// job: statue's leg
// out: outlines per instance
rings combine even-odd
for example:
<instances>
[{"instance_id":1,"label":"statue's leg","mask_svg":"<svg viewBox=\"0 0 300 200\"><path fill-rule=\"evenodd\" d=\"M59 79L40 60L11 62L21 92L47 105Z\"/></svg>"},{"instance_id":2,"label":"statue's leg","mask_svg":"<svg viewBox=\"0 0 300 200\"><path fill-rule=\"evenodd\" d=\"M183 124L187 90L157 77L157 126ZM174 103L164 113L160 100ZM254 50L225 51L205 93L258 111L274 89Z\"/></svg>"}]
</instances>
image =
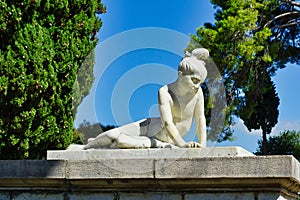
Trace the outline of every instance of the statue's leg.
<instances>
[{"instance_id":1,"label":"statue's leg","mask_svg":"<svg viewBox=\"0 0 300 200\"><path fill-rule=\"evenodd\" d=\"M145 136L139 136L140 132L140 128L138 123L134 123L125 125L125 126L109 130L99 135L95 138L91 140L88 144L84 146L84 149L99 148L150 148L151 146L151 139Z\"/></svg>"},{"instance_id":2,"label":"statue's leg","mask_svg":"<svg viewBox=\"0 0 300 200\"><path fill-rule=\"evenodd\" d=\"M115 128L98 135L96 138L94 138L88 142L89 143L84 146L84 149L99 148L109 148L114 142L121 134L121 130L120 132L119 128Z\"/></svg>"},{"instance_id":3,"label":"statue's leg","mask_svg":"<svg viewBox=\"0 0 300 200\"><path fill-rule=\"evenodd\" d=\"M111 147L114 148L151 148L151 139L147 137L143 136L132 136L125 133L121 133L119 137L114 141Z\"/></svg>"},{"instance_id":4,"label":"statue's leg","mask_svg":"<svg viewBox=\"0 0 300 200\"><path fill-rule=\"evenodd\" d=\"M160 120L157 124L153 122L151 127L149 127L149 120L143 118L143 120L122 126L105 132L99 135L95 138L91 140L88 144L84 146L84 149L99 148L175 148L175 146L169 143L162 142L152 137L153 133L157 132L161 129ZM149 134L149 129L151 133ZM147 137L148 133L150 137L148 135Z\"/></svg>"},{"instance_id":5,"label":"statue's leg","mask_svg":"<svg viewBox=\"0 0 300 200\"><path fill-rule=\"evenodd\" d=\"M153 138L151 142L152 142L151 145L152 148L169 148L173 149L175 148L179 148L179 147L173 144L165 142L163 142L159 140Z\"/></svg>"}]
</instances>

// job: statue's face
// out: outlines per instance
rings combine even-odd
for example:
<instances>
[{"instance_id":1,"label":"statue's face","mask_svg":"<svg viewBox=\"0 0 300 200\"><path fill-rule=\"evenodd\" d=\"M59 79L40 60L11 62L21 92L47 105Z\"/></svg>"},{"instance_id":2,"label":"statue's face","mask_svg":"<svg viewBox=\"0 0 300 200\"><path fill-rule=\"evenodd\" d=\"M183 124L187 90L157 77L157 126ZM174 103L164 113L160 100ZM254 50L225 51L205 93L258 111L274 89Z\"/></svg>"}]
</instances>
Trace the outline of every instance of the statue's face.
<instances>
[{"instance_id":1,"label":"statue's face","mask_svg":"<svg viewBox=\"0 0 300 200\"><path fill-rule=\"evenodd\" d=\"M187 74L180 73L180 77L182 81L181 81L184 86L188 92L189 91L190 91L196 94L198 92L201 82L201 77L199 72L196 72Z\"/></svg>"}]
</instances>

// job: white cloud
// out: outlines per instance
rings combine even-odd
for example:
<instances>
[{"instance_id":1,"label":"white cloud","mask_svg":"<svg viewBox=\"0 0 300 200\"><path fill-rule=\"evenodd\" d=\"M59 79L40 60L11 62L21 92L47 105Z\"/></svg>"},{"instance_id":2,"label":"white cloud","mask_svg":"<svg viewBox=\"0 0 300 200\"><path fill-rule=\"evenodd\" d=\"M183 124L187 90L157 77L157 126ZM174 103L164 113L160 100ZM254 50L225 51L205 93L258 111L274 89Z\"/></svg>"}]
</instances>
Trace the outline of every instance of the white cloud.
<instances>
[{"instance_id":1,"label":"white cloud","mask_svg":"<svg viewBox=\"0 0 300 200\"><path fill-rule=\"evenodd\" d=\"M234 131L237 133L242 133L251 135L256 136L260 136L261 134L261 130L251 130L251 133L244 124L244 121L240 119L236 119L236 123L233 127Z\"/></svg>"},{"instance_id":2,"label":"white cloud","mask_svg":"<svg viewBox=\"0 0 300 200\"><path fill-rule=\"evenodd\" d=\"M300 120L296 120L294 121L279 121L279 122L272 130L271 136L272 134L272 136L277 135L281 132L287 130L293 130L300 131Z\"/></svg>"},{"instance_id":3,"label":"white cloud","mask_svg":"<svg viewBox=\"0 0 300 200\"><path fill-rule=\"evenodd\" d=\"M281 132L287 130L293 130L300 131L300 120L289 121L285 121L281 120L272 130L271 134L272 136L277 135ZM251 130L251 133L244 124L244 121L240 119L236 119L236 123L233 127L234 131L237 133L241 133L255 136L259 136L262 134L262 130Z\"/></svg>"}]
</instances>

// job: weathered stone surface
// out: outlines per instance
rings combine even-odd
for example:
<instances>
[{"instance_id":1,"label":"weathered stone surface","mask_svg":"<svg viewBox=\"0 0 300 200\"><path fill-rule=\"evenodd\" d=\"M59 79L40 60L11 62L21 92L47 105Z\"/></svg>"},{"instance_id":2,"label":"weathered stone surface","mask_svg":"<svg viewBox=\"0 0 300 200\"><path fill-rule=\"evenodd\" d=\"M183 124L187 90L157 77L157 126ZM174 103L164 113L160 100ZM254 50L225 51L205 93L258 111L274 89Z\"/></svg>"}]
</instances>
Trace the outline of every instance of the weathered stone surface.
<instances>
[{"instance_id":1,"label":"weathered stone surface","mask_svg":"<svg viewBox=\"0 0 300 200\"><path fill-rule=\"evenodd\" d=\"M45 199L50 200L66 200L64 199L73 200L80 200L84 199L93 200L132 200L141 200L139 199L148 200L154 200L158 199L163 200L200 200L198 199L209 200L219 199L226 200L235 200L239 199L244 200L277 200L298 199L292 197L286 196L279 193L273 192L234 192L230 192L218 191L210 193L185 193L150 192L142 192L138 193L132 192L116 192L112 193L100 192L83 192L85 191L77 192L72 192L56 193L50 194L46 192L41 191L37 192L33 191L26 191L19 193L12 192L6 194L2 194L0 189L0 199L3 200L28 200L26 199L35 200Z\"/></svg>"},{"instance_id":2,"label":"weathered stone surface","mask_svg":"<svg viewBox=\"0 0 300 200\"><path fill-rule=\"evenodd\" d=\"M292 177L295 179L299 180L299 163L294 157L290 156L261 156L255 157L249 156L251 157L222 157L190 159L183 158L177 159L157 160L155 164L155 172L156 178L193 178L197 177L206 178L217 178L221 177L236 178L247 178L258 177L262 178L273 177Z\"/></svg>"},{"instance_id":3,"label":"weathered stone surface","mask_svg":"<svg viewBox=\"0 0 300 200\"><path fill-rule=\"evenodd\" d=\"M188 159L207 157L217 157L240 156L254 156L253 154L240 147L213 147L207 148L194 149L190 148L167 149L159 149L155 148L145 149L95 149L71 151L61 150L49 150L47 153L47 159L50 160L96 160L127 159L139 159L144 158L151 159L180 158L190 158Z\"/></svg>"},{"instance_id":4,"label":"weathered stone surface","mask_svg":"<svg viewBox=\"0 0 300 200\"><path fill-rule=\"evenodd\" d=\"M267 193L249 192L237 192L233 193L203 193L189 194L185 195L185 199L183 200L197 200L201 199L210 200L218 199L227 200L279 200L294 199L287 196L284 196L279 193L270 193L272 192Z\"/></svg>"},{"instance_id":5,"label":"weathered stone surface","mask_svg":"<svg viewBox=\"0 0 300 200\"><path fill-rule=\"evenodd\" d=\"M45 178L43 177L52 178L65 178L65 166L66 162L61 160L62 161L56 161L34 160L0 160L0 178Z\"/></svg>"},{"instance_id":6,"label":"weathered stone surface","mask_svg":"<svg viewBox=\"0 0 300 200\"><path fill-rule=\"evenodd\" d=\"M224 200L255 200L255 194L253 193L245 192L243 193L208 193L198 194L200 193L192 194L188 194L185 196L185 200L199 200L200 198L202 199L213 200L217 199Z\"/></svg>"},{"instance_id":7,"label":"weathered stone surface","mask_svg":"<svg viewBox=\"0 0 300 200\"><path fill-rule=\"evenodd\" d=\"M144 178L153 178L154 164L153 160L149 159L124 159L120 160L114 159L112 160L108 160L88 161L90 162L84 161L69 161L66 170L66 175L68 179L113 179Z\"/></svg>"},{"instance_id":8,"label":"weathered stone surface","mask_svg":"<svg viewBox=\"0 0 300 200\"><path fill-rule=\"evenodd\" d=\"M266 200L276 200L274 199L278 200L293 199L294 199L294 198L287 196L286 197L283 193L282 195L280 192L275 193L277 192L271 193L273 192L264 193L266 192L260 192L262 193L257 193L257 195L256 193L257 199ZM298 199L297 197L296 199Z\"/></svg>"},{"instance_id":9,"label":"weathered stone surface","mask_svg":"<svg viewBox=\"0 0 300 200\"><path fill-rule=\"evenodd\" d=\"M0 192L0 199L3 200L10 200L10 197L8 193L1 194Z\"/></svg>"},{"instance_id":10,"label":"weathered stone surface","mask_svg":"<svg viewBox=\"0 0 300 200\"><path fill-rule=\"evenodd\" d=\"M150 192L148 193L120 193L120 200L182 200L182 196L184 195L176 194L160 193L156 193Z\"/></svg>"},{"instance_id":11,"label":"weathered stone surface","mask_svg":"<svg viewBox=\"0 0 300 200\"><path fill-rule=\"evenodd\" d=\"M11 195L11 200L39 200L43 199L58 200L64 200L64 195L62 194L56 194L40 193L35 193L25 192L23 193L15 194Z\"/></svg>"},{"instance_id":12,"label":"weathered stone surface","mask_svg":"<svg viewBox=\"0 0 300 200\"><path fill-rule=\"evenodd\" d=\"M226 157L204 157L192 158L188 157L172 158L157 158L119 159L81 160L52 160L36 161L32 160L22 161L0 161L0 199L24 199L23 197L31 199L142 199L158 198L175 200L179 198L184 200L203 199L255 199L259 200L280 199L297 199L297 194L300 189L299 162L292 156L228 156Z\"/></svg>"},{"instance_id":13,"label":"weathered stone surface","mask_svg":"<svg viewBox=\"0 0 300 200\"><path fill-rule=\"evenodd\" d=\"M116 199L114 194L110 193L89 193L91 192L87 193L82 192L80 193L76 193L69 195L68 194L68 199L71 200L80 200L84 199L91 200L112 200Z\"/></svg>"}]
</instances>

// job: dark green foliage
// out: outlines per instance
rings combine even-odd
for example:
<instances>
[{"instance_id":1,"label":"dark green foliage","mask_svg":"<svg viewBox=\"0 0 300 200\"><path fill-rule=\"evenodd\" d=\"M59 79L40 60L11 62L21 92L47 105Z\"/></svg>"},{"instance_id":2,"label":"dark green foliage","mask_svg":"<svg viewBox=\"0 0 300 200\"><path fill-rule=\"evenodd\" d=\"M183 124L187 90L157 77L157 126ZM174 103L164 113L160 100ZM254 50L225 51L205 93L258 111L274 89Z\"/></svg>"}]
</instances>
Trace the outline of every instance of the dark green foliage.
<instances>
[{"instance_id":1,"label":"dark green foliage","mask_svg":"<svg viewBox=\"0 0 300 200\"><path fill-rule=\"evenodd\" d=\"M251 129L261 129L263 138L262 142L263 144L263 152L267 153L267 147L266 136L271 133L272 128L277 124L278 120L279 112L278 108L279 104L279 99L275 89L274 83L271 82L269 75L265 77L261 75L259 81L255 84L251 84L250 87L255 87L245 91L245 98L244 105L240 107L240 116L244 121L245 126L251 131Z\"/></svg>"},{"instance_id":2,"label":"dark green foliage","mask_svg":"<svg viewBox=\"0 0 300 200\"><path fill-rule=\"evenodd\" d=\"M299 132L292 130L294 131L285 131L281 132L278 136L273 136L268 138L267 141L267 155L294 155L299 161L300 159L300 132L298 131ZM258 140L258 146L257 150L256 155L263 155L263 149L262 140Z\"/></svg>"},{"instance_id":3,"label":"dark green foliage","mask_svg":"<svg viewBox=\"0 0 300 200\"><path fill-rule=\"evenodd\" d=\"M75 130L79 133L79 134L83 136L83 143L86 144L87 144L87 140L90 138L94 138L98 136L100 134L111 129L115 128L115 126L113 126L109 125L105 126L99 123L94 124L90 124L90 122L85 121L81 124L80 124L78 129Z\"/></svg>"},{"instance_id":4,"label":"dark green foliage","mask_svg":"<svg viewBox=\"0 0 300 200\"><path fill-rule=\"evenodd\" d=\"M299 34L300 9L299 5L295 1L265 0L231 0L225 1L211 0L217 10L215 14L216 21L215 24L206 23L204 27L197 28L197 35L191 35L192 42L188 45L187 51L198 45L201 45L209 50L214 61L219 69L224 82L227 102L227 108L223 111L226 115L226 121L221 135L221 139L231 139L232 134L231 125L234 124L233 116L241 117L248 129L262 129L264 139L269 134L277 122L279 101L274 85L271 78L275 73L277 69L285 67L285 63L292 62L299 63L300 47L299 42L300 32ZM207 110L214 106L214 101L208 99L211 103L208 104Z\"/></svg>"},{"instance_id":5,"label":"dark green foliage","mask_svg":"<svg viewBox=\"0 0 300 200\"><path fill-rule=\"evenodd\" d=\"M89 93L91 88L94 80L93 70L95 62L95 52L93 49L83 62L77 72L77 77L73 86L73 92L72 96L73 100L73 106L72 111L73 109L73 114L75 117L77 110L78 106L79 106L85 96L86 97Z\"/></svg>"},{"instance_id":6,"label":"dark green foliage","mask_svg":"<svg viewBox=\"0 0 300 200\"><path fill-rule=\"evenodd\" d=\"M88 55L93 51L96 43L90 41L91 31L100 29L101 23L94 13L102 5L98 0L86 1L66 0L54 1L42 0L16 1L1 0L0 5L0 38L1 42L0 53L0 159L37 159L44 158L47 149L64 149L73 141L73 112L83 97L87 94L93 78L91 71L87 76L92 78L87 78L88 83L82 83L86 89L79 95L80 100L72 99L74 85L79 68ZM93 62L86 64L93 68ZM72 101L77 101L73 108Z\"/></svg>"},{"instance_id":7,"label":"dark green foliage","mask_svg":"<svg viewBox=\"0 0 300 200\"><path fill-rule=\"evenodd\" d=\"M83 144L84 137L82 133L79 133L75 128L73 131L73 136L72 134L73 140L72 142L75 144Z\"/></svg>"}]
</instances>

